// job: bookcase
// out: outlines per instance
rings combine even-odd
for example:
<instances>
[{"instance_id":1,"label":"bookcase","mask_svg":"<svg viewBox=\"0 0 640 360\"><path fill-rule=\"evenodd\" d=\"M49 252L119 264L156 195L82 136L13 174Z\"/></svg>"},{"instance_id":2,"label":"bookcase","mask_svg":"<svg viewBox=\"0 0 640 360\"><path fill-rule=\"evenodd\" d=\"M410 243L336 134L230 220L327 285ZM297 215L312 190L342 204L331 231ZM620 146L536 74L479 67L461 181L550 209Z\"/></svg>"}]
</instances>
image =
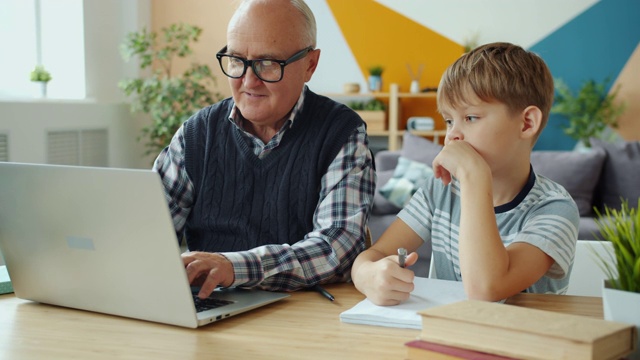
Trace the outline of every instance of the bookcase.
<instances>
[{"instance_id":1,"label":"bookcase","mask_svg":"<svg viewBox=\"0 0 640 360\"><path fill-rule=\"evenodd\" d=\"M387 118L387 125L385 130L369 130L367 134L371 137L382 137L387 139L387 150L397 150L401 148L401 143L402 137L405 133L406 119L403 119L402 102L405 99L423 99L430 98L435 99L437 93L433 92L412 93L406 92L400 92L398 84L394 83L389 86L390 92L342 94L325 94L337 101L346 103L355 99L375 98L381 100L387 104L387 108L386 112ZM445 129L436 129L428 131L420 131L410 130L414 134L429 138L438 143L442 137L447 133Z\"/></svg>"}]
</instances>

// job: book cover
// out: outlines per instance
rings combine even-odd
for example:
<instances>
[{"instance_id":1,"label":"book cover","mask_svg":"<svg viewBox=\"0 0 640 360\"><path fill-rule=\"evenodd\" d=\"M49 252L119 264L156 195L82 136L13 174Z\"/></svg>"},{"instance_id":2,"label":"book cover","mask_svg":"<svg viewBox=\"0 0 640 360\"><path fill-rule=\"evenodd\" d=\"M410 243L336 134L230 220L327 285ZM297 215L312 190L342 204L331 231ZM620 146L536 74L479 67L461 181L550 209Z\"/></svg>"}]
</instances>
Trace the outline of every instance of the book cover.
<instances>
[{"instance_id":1,"label":"book cover","mask_svg":"<svg viewBox=\"0 0 640 360\"><path fill-rule=\"evenodd\" d=\"M539 359L617 359L633 351L636 343L637 333L634 325L626 324L588 317L527 308L503 304L472 300L460 302L424 310L420 312L423 322L420 339L436 343L518 358Z\"/></svg>"},{"instance_id":2,"label":"book cover","mask_svg":"<svg viewBox=\"0 0 640 360\"><path fill-rule=\"evenodd\" d=\"M405 344L407 347L407 354L409 359L418 359L441 360L454 359L477 360L516 360L513 358L471 350L457 347L434 343L422 340L414 340Z\"/></svg>"}]
</instances>

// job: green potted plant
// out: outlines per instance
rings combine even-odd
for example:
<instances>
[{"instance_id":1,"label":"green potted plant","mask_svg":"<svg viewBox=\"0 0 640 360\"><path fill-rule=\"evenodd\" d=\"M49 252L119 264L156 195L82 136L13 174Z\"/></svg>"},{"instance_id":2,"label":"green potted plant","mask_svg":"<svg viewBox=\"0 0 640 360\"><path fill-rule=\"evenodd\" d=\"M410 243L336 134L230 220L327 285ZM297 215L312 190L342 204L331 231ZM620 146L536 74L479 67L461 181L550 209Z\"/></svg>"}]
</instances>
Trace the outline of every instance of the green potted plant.
<instances>
[{"instance_id":1,"label":"green potted plant","mask_svg":"<svg viewBox=\"0 0 640 360\"><path fill-rule=\"evenodd\" d=\"M367 131L381 131L385 130L385 121L386 115L385 108L385 104L381 101L377 99L372 99L367 101L353 101L346 104L348 106L359 114L362 119L367 125Z\"/></svg>"},{"instance_id":2,"label":"green potted plant","mask_svg":"<svg viewBox=\"0 0 640 360\"><path fill-rule=\"evenodd\" d=\"M183 73L174 73L174 61L179 58L186 58L192 55L191 42L197 42L203 30L199 27L185 24L174 24L161 29L161 36L155 32L149 32L145 29L127 34L121 48L123 58L127 61L137 56L141 70L151 68L150 75L137 78L121 80L118 85L128 97L132 96L131 109L133 113L139 111L149 114L151 118L151 124L143 128L141 137L146 136L146 155L157 153L169 144L175 132L189 117L200 109L221 100L221 95L209 89L216 84L216 79L208 66L193 62Z\"/></svg>"},{"instance_id":3,"label":"green potted plant","mask_svg":"<svg viewBox=\"0 0 640 360\"><path fill-rule=\"evenodd\" d=\"M382 79L381 77L384 69L381 65L376 65L368 68L369 76L368 80L369 90L372 92L377 92L381 91L382 87Z\"/></svg>"},{"instance_id":4,"label":"green potted plant","mask_svg":"<svg viewBox=\"0 0 640 360\"><path fill-rule=\"evenodd\" d=\"M46 97L47 91L47 83L53 79L51 75L42 65L38 65L30 72L30 79L32 82L36 82L40 84L40 94L42 97Z\"/></svg>"},{"instance_id":5,"label":"green potted plant","mask_svg":"<svg viewBox=\"0 0 640 360\"><path fill-rule=\"evenodd\" d=\"M550 112L564 115L568 120L568 124L564 129L564 133L588 148L592 147L589 138L603 138L603 134L607 127L616 128L618 119L625 109L625 104L615 102L620 87L617 87L608 94L607 89L609 78L600 83L593 80L586 80L575 95L562 79L555 79L556 96Z\"/></svg>"},{"instance_id":6,"label":"green potted plant","mask_svg":"<svg viewBox=\"0 0 640 360\"><path fill-rule=\"evenodd\" d=\"M602 240L611 242L614 250L613 257L609 259L604 256L599 256L600 265L607 277L603 289L603 308L605 320L610 320L634 324L640 330L640 274L640 197L636 208L630 208L627 199L623 201L620 209L604 208L604 215L596 209L596 223L601 235L596 237ZM631 358L640 360L640 339L636 351Z\"/></svg>"}]
</instances>

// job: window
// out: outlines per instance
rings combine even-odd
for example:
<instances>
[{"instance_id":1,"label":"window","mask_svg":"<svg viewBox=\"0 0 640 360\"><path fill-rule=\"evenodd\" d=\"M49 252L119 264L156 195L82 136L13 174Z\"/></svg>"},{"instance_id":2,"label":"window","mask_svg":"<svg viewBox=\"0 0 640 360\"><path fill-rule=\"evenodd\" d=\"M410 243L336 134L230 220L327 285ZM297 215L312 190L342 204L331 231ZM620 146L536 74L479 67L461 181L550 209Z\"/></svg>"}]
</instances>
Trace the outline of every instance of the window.
<instances>
[{"instance_id":1,"label":"window","mask_svg":"<svg viewBox=\"0 0 640 360\"><path fill-rule=\"evenodd\" d=\"M35 91L39 91L38 85L29 80L30 73L37 64L42 64L51 73L53 80L48 84L47 93L50 98L75 99L84 99L86 94L84 52L83 0L59 0L53 1L31 0L1 0L0 5L0 42L5 50L0 58L0 98L32 98Z\"/></svg>"}]
</instances>

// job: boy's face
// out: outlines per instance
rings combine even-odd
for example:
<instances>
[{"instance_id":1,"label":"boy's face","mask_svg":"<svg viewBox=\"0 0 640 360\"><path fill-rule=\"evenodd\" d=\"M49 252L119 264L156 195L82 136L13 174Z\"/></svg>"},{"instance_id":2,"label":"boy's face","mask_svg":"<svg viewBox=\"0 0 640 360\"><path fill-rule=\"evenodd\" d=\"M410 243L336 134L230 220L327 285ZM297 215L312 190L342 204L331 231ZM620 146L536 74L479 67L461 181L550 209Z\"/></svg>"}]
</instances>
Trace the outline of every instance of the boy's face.
<instances>
[{"instance_id":1,"label":"boy's face","mask_svg":"<svg viewBox=\"0 0 640 360\"><path fill-rule=\"evenodd\" d=\"M465 95L466 102L454 108L445 104L439 108L447 126L447 134L445 138L445 146L452 141L464 141L471 145L484 159L494 172L503 168L508 169L511 163L509 159L520 159L518 152L525 143L521 137L522 122L518 120L518 115L511 112L505 104L498 102L484 102L473 93Z\"/></svg>"}]
</instances>

